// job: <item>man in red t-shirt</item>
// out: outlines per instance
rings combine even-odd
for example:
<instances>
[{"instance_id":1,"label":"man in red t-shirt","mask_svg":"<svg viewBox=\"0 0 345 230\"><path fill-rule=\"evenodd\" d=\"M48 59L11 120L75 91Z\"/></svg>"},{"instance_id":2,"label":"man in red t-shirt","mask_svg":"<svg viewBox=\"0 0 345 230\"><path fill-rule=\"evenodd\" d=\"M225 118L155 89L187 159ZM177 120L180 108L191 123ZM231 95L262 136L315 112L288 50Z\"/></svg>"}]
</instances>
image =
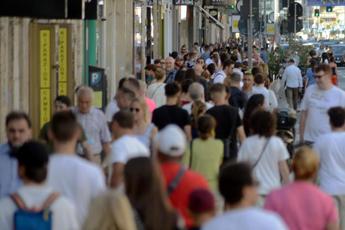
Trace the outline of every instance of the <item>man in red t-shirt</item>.
<instances>
[{"instance_id":1,"label":"man in red t-shirt","mask_svg":"<svg viewBox=\"0 0 345 230\"><path fill-rule=\"evenodd\" d=\"M188 211L188 198L191 192L199 188L208 188L208 185L205 179L201 175L186 168L180 163L186 147L186 138L184 132L180 128L175 125L168 125L158 133L157 137L158 149L158 157L163 175L169 198L174 208L178 210L184 219L185 222L188 228L193 225L193 221Z\"/></svg>"}]
</instances>

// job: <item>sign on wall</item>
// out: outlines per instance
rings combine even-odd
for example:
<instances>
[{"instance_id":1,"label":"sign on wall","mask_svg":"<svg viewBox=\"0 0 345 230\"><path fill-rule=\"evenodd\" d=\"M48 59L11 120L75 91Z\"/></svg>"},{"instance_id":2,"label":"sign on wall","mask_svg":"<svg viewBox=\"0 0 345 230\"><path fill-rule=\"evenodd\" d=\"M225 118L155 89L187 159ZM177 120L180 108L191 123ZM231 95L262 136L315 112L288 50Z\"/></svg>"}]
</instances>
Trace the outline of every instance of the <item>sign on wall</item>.
<instances>
[{"instance_id":1,"label":"sign on wall","mask_svg":"<svg viewBox=\"0 0 345 230\"><path fill-rule=\"evenodd\" d=\"M194 4L194 0L174 0L174 4L177 5L193 5Z\"/></svg>"},{"instance_id":2,"label":"sign on wall","mask_svg":"<svg viewBox=\"0 0 345 230\"><path fill-rule=\"evenodd\" d=\"M51 54L50 39L51 33L50 35L50 30L41 30L40 33L40 61L40 127L50 120L51 112L51 102L50 98L51 90Z\"/></svg>"},{"instance_id":3,"label":"sign on wall","mask_svg":"<svg viewBox=\"0 0 345 230\"><path fill-rule=\"evenodd\" d=\"M59 70L58 89L58 95L67 95L67 72L68 74L67 57L68 53L67 52L67 28L60 28L59 31L59 45L58 49L59 57Z\"/></svg>"},{"instance_id":4,"label":"sign on wall","mask_svg":"<svg viewBox=\"0 0 345 230\"><path fill-rule=\"evenodd\" d=\"M307 5L310 6L345 6L345 0L307 0Z\"/></svg>"}]
</instances>

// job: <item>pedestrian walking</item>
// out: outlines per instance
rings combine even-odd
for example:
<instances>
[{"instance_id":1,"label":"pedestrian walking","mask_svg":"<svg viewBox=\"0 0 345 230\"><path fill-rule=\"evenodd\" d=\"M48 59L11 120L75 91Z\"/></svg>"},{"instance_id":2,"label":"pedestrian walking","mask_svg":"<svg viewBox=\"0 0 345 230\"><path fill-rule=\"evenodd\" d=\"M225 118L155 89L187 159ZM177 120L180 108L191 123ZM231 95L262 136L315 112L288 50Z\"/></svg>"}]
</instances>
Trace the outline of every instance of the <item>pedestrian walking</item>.
<instances>
[{"instance_id":1,"label":"pedestrian walking","mask_svg":"<svg viewBox=\"0 0 345 230\"><path fill-rule=\"evenodd\" d=\"M135 136L134 131L134 114L129 111L120 111L113 116L112 127L112 134L115 139L111 146L111 154L109 159L110 169L110 186L113 188L117 188L123 186L123 173L124 167L129 159L141 156L149 157L150 155L149 149Z\"/></svg>"},{"instance_id":2,"label":"pedestrian walking","mask_svg":"<svg viewBox=\"0 0 345 230\"><path fill-rule=\"evenodd\" d=\"M201 188L208 189L207 181L199 174L193 171L186 169L184 165L181 163L186 147L186 137L182 130L177 125L168 125L158 133L156 141L157 143L157 155L164 180L169 199L173 207L182 215L187 227L193 226L193 220L188 210L188 200L190 193L196 189Z\"/></svg>"},{"instance_id":3,"label":"pedestrian walking","mask_svg":"<svg viewBox=\"0 0 345 230\"><path fill-rule=\"evenodd\" d=\"M19 147L23 145L26 142L30 140L32 136L31 121L29 117L26 113L18 111L14 111L7 114L5 124L7 141L8 142L0 145L0 199L14 192L21 186L22 182L18 174L18 162L16 158L16 153Z\"/></svg>"},{"instance_id":4,"label":"pedestrian walking","mask_svg":"<svg viewBox=\"0 0 345 230\"><path fill-rule=\"evenodd\" d=\"M328 109L338 106L345 107L345 92L339 88L333 85L331 79L332 71L329 65L321 64L315 70L315 76L316 84L312 85L307 88L303 99L301 105L300 132L300 142L305 142L310 144L314 143L317 138L321 135L331 132L331 128L327 114Z\"/></svg>"},{"instance_id":5,"label":"pedestrian walking","mask_svg":"<svg viewBox=\"0 0 345 230\"><path fill-rule=\"evenodd\" d=\"M65 229L78 230L80 226L77 221L76 209L70 201L46 184L49 158L48 153L44 145L34 141L29 141L22 145L17 152L16 156L18 160L18 171L23 184L20 188L9 196L0 200L0 230L25 229L38 229L38 225L43 229L49 229L56 230Z\"/></svg>"},{"instance_id":6,"label":"pedestrian walking","mask_svg":"<svg viewBox=\"0 0 345 230\"><path fill-rule=\"evenodd\" d=\"M288 61L288 65L285 69L282 78L282 82L284 85L286 89L286 94L288 103L290 108L296 110L297 110L297 106L299 94L301 91L303 87L303 81L301 71L295 64L295 62L292 58Z\"/></svg>"},{"instance_id":7,"label":"pedestrian walking","mask_svg":"<svg viewBox=\"0 0 345 230\"><path fill-rule=\"evenodd\" d=\"M292 165L292 169L295 177L295 181L283 187L272 192L267 196L265 204L265 209L275 212L280 215L291 230L306 229L313 229L317 230L328 229L339 229L338 216L336 207L331 197L320 190L317 186L313 184L317 176L317 172L319 167L319 159L313 150L307 147L300 148L295 154Z\"/></svg>"},{"instance_id":8,"label":"pedestrian walking","mask_svg":"<svg viewBox=\"0 0 345 230\"><path fill-rule=\"evenodd\" d=\"M289 158L289 154L282 140L274 135L276 130L276 118L271 112L260 110L254 113L251 117L251 125L252 135L245 140L241 146L238 155L238 162L244 161L250 163L254 174L260 183L258 190L259 194L263 197L267 195L272 190L281 186L281 184L285 184L289 182L289 171L286 160Z\"/></svg>"},{"instance_id":9,"label":"pedestrian walking","mask_svg":"<svg viewBox=\"0 0 345 230\"><path fill-rule=\"evenodd\" d=\"M110 147L111 137L106 118L102 111L92 106L93 94L93 90L89 87L83 86L78 89L77 95L77 106L72 109L76 116L78 121L82 127L86 135L88 144L89 143L92 154L92 158L95 163L100 164L102 163L102 158L106 156L110 153Z\"/></svg>"},{"instance_id":10,"label":"pedestrian walking","mask_svg":"<svg viewBox=\"0 0 345 230\"><path fill-rule=\"evenodd\" d=\"M238 109L229 105L228 104L228 95L226 91L226 87L222 84L214 84L210 90L211 96L214 106L206 112L208 114L214 117L217 123L215 133L215 137L222 140L224 144L224 161L232 159L236 159L238 150L237 141L237 135L242 143L245 138L245 136L241 120Z\"/></svg>"},{"instance_id":11,"label":"pedestrian walking","mask_svg":"<svg viewBox=\"0 0 345 230\"><path fill-rule=\"evenodd\" d=\"M49 165L47 183L50 186L56 191L65 196L72 201L76 208L77 216L80 227L85 220L91 200L101 193L105 191L105 177L99 165L85 160L77 156L75 152L76 146L80 132L79 126L75 114L70 111L63 111L54 114L51 123L51 130L54 149L54 153L51 155Z\"/></svg>"},{"instance_id":12,"label":"pedestrian walking","mask_svg":"<svg viewBox=\"0 0 345 230\"><path fill-rule=\"evenodd\" d=\"M156 103L157 107L157 108L165 104L166 103L165 88L165 82L164 84L165 78L165 71L161 68L157 68L155 71L155 76L154 74L155 79L148 87L147 94L149 98L150 98Z\"/></svg>"},{"instance_id":13,"label":"pedestrian walking","mask_svg":"<svg viewBox=\"0 0 345 230\"><path fill-rule=\"evenodd\" d=\"M283 230L288 229L280 217L273 213L254 207L258 199L257 189L258 182L252 177L252 166L245 163L232 163L225 166L221 171L219 178L219 190L225 201L225 212L222 214L207 222L202 228L202 230L227 230L232 229L253 230L251 229L264 230L268 229Z\"/></svg>"},{"instance_id":14,"label":"pedestrian walking","mask_svg":"<svg viewBox=\"0 0 345 230\"><path fill-rule=\"evenodd\" d=\"M333 196L339 211L339 216L341 229L345 229L345 210L344 212L345 204L345 155L344 157L345 145L344 141L345 135L345 109L342 107L332 107L328 112L330 122L332 131L329 133L321 135L316 141L313 147L316 152L320 158L320 168L318 176L319 181L321 189L328 194Z\"/></svg>"},{"instance_id":15,"label":"pedestrian walking","mask_svg":"<svg viewBox=\"0 0 345 230\"><path fill-rule=\"evenodd\" d=\"M156 161L145 157L140 157L129 160L125 167L124 172L125 190L134 211L137 229L166 230L176 230L183 229L184 225L183 221L171 206L162 185L162 179L160 176L158 165Z\"/></svg>"},{"instance_id":16,"label":"pedestrian walking","mask_svg":"<svg viewBox=\"0 0 345 230\"><path fill-rule=\"evenodd\" d=\"M251 126L251 117L257 110L264 109L264 103L265 99L263 95L261 94L255 94L250 97L246 105L243 116L243 125L245 133L247 137L251 135L252 135Z\"/></svg>"}]
</instances>

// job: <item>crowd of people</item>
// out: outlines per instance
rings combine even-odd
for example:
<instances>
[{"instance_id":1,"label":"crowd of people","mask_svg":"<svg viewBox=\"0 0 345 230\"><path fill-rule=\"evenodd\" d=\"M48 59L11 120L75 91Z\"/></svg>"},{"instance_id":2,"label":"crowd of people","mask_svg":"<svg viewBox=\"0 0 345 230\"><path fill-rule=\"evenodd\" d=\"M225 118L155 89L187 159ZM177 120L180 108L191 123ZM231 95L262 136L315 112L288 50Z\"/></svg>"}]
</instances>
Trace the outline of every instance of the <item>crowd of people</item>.
<instances>
[{"instance_id":1,"label":"crowd of people","mask_svg":"<svg viewBox=\"0 0 345 230\"><path fill-rule=\"evenodd\" d=\"M133 77L124 77L119 82L116 93L104 111L93 107L93 90L86 86L77 87L75 107L68 96L58 96L54 102L54 113L50 121L43 126L37 138L33 136L30 117L23 111L15 111L8 114L5 122L7 142L0 146L0 230L30 229L144 230L157 230L288 229L345 229L345 108L345 92L332 83L332 67L328 64L318 63L311 57L312 70L307 73L313 76L313 82L303 83L303 77L294 59L289 59L281 80L290 109L300 111L299 138L304 145L291 156L284 141L276 135L279 98L271 87L273 79L269 71L267 50L253 48L253 68L249 69L247 55L234 42L225 46L215 45L194 46L188 54L185 46L165 59L157 60L146 67L146 80L138 80ZM304 86L305 93L299 107L299 93Z\"/></svg>"}]
</instances>

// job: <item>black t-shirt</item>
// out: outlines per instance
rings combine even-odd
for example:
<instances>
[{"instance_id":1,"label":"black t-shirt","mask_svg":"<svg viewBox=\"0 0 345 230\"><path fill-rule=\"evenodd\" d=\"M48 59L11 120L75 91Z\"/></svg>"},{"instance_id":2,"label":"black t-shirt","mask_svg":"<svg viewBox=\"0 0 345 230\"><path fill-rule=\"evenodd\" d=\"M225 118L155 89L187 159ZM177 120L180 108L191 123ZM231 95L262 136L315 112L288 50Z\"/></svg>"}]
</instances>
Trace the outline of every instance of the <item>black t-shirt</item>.
<instances>
[{"instance_id":1,"label":"black t-shirt","mask_svg":"<svg viewBox=\"0 0 345 230\"><path fill-rule=\"evenodd\" d=\"M215 118L217 123L216 130L216 138L222 140L224 144L224 160L236 159L238 150L237 141L237 128L241 126L242 124L238 109L229 105L222 105L218 106L214 106L206 112L211 115Z\"/></svg>"},{"instance_id":2,"label":"black t-shirt","mask_svg":"<svg viewBox=\"0 0 345 230\"><path fill-rule=\"evenodd\" d=\"M191 121L190 122L190 117L187 111L181 108L176 105L165 105L158 108L153 111L152 122L157 126L158 130L162 129L166 126L170 124L174 124L178 126L183 130L186 125L190 125Z\"/></svg>"},{"instance_id":3,"label":"black t-shirt","mask_svg":"<svg viewBox=\"0 0 345 230\"><path fill-rule=\"evenodd\" d=\"M237 108L242 109L244 108L246 104L248 99L246 94L239 89L240 88L234 87L230 87L230 93L229 104Z\"/></svg>"},{"instance_id":4,"label":"black t-shirt","mask_svg":"<svg viewBox=\"0 0 345 230\"><path fill-rule=\"evenodd\" d=\"M240 118L238 109L232 106L226 105L222 105L218 106L214 106L206 112L211 115L216 119L217 124L216 129L216 138L221 139L225 139L232 136L237 136L233 134L235 134L238 127L240 127L242 124L241 118Z\"/></svg>"}]
</instances>

